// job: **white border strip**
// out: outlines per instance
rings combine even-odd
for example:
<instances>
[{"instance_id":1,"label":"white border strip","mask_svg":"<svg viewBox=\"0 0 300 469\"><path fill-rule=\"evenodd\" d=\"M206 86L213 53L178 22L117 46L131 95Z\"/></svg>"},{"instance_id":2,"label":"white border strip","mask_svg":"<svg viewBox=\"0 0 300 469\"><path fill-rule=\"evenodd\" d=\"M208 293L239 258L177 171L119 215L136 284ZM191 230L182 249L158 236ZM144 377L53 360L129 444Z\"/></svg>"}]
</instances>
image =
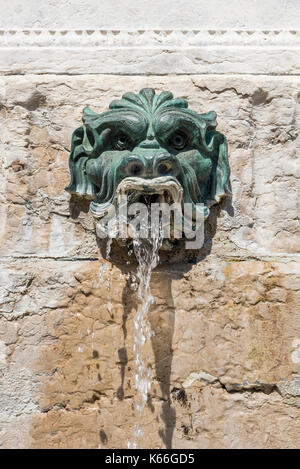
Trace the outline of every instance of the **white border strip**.
<instances>
[{"instance_id":1,"label":"white border strip","mask_svg":"<svg viewBox=\"0 0 300 469\"><path fill-rule=\"evenodd\" d=\"M0 30L0 47L119 47L165 47L180 48L210 46L216 46L227 47L234 46L285 47L294 47L300 45L300 30L274 30L270 31L252 30L192 30L188 31L180 30L140 30L136 31L124 30L49 30L42 29L38 30Z\"/></svg>"},{"instance_id":2,"label":"white border strip","mask_svg":"<svg viewBox=\"0 0 300 469\"><path fill-rule=\"evenodd\" d=\"M300 75L300 30L275 30L271 31L251 30L172 30L140 30L136 31L122 30L0 30L0 74L50 73L59 74L143 74L226 74L230 73L241 74L291 75Z\"/></svg>"}]
</instances>

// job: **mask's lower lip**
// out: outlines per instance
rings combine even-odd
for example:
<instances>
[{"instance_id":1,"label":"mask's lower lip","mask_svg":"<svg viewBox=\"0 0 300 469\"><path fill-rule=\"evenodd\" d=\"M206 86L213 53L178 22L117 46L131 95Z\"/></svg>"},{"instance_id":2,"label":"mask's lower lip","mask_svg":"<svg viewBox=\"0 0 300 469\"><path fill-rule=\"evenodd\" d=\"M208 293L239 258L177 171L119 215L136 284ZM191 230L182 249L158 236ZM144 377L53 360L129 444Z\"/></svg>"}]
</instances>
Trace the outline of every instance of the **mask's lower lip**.
<instances>
[{"instance_id":1,"label":"mask's lower lip","mask_svg":"<svg viewBox=\"0 0 300 469\"><path fill-rule=\"evenodd\" d=\"M145 194L150 195L156 194L159 196L164 197L164 194L168 194L173 203L182 203L183 193L183 189L181 185L175 178L169 176L165 176L147 180L147 179L136 177L129 177L124 179L119 185L117 189L116 199L116 203L120 205L121 198L130 194L137 194L137 199L139 198L139 194L143 195Z\"/></svg>"}]
</instances>

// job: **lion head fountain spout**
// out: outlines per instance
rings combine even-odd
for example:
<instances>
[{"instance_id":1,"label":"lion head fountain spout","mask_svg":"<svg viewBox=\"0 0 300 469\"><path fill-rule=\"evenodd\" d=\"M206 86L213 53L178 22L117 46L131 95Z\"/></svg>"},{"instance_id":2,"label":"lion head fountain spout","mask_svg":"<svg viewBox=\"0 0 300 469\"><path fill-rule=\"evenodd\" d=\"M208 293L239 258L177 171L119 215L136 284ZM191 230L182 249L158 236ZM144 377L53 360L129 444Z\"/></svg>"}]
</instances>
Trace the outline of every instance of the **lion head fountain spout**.
<instances>
[{"instance_id":1,"label":"lion head fountain spout","mask_svg":"<svg viewBox=\"0 0 300 469\"><path fill-rule=\"evenodd\" d=\"M226 138L216 130L216 113L212 111L201 115L189 109L187 101L181 98L174 98L172 93L165 91L157 95L153 89L141 89L138 94L125 93L120 100L116 100L111 103L108 111L98 114L88 107L84 109L82 126L73 132L70 160L71 181L66 190L72 193L92 199L90 209L95 219L100 220L110 212L110 207L117 208L122 196L127 196L129 205L138 202L146 203L189 204L193 207L193 218L199 210L204 220L209 214L209 207L218 202L221 198L230 194L229 181L229 169Z\"/></svg>"}]
</instances>

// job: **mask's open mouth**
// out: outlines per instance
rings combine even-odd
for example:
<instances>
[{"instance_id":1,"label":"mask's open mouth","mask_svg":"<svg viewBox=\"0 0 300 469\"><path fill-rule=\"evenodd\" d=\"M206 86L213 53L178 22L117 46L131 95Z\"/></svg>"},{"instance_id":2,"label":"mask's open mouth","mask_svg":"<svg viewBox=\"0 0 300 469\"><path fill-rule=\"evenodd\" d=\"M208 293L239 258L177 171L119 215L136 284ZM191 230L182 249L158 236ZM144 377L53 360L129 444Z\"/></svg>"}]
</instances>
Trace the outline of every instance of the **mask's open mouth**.
<instances>
[{"instance_id":1,"label":"mask's open mouth","mask_svg":"<svg viewBox=\"0 0 300 469\"><path fill-rule=\"evenodd\" d=\"M149 207L153 203L166 203L170 205L177 202L181 207L183 200L183 189L180 183L175 178L167 176L151 179L146 179L138 177L128 177L122 180L117 187L114 197L110 201L102 203L97 202L96 200L91 202L90 208L91 212L96 219L100 219L109 212L111 212L111 208L117 209L122 204L124 204L124 198L126 198L127 206L137 202L145 204Z\"/></svg>"},{"instance_id":2,"label":"mask's open mouth","mask_svg":"<svg viewBox=\"0 0 300 469\"><path fill-rule=\"evenodd\" d=\"M118 207L124 206L124 202L128 206L133 206L133 204L142 204L147 207L145 220L142 223L147 232L146 238L148 236L150 227L149 222L153 223L152 216L152 204L162 204L170 206L174 204L180 208L180 224L182 219L181 209L183 200L183 189L181 185L175 178L169 176L157 177L159 178L147 179L136 177L127 177L117 186L115 202ZM153 230L158 234L159 232L163 233L164 223L170 226L167 229L168 235L162 237L172 239L173 237L174 217L174 213L169 213L169 218L163 221L163 219L158 217L156 229ZM135 230L132 231L132 227L131 223L127 224L130 216L125 223L128 227L130 238L133 238L136 234ZM151 218L147 217L151 212ZM137 208L138 212L141 209Z\"/></svg>"},{"instance_id":3,"label":"mask's open mouth","mask_svg":"<svg viewBox=\"0 0 300 469\"><path fill-rule=\"evenodd\" d=\"M123 244L137 237L144 238L153 237L153 233L164 239L161 249L170 249L176 240L184 237L187 230L194 231L195 225L193 207L198 208L194 205L183 203L183 188L176 178L169 176L164 176L150 179L136 177L127 177L118 184L111 202L102 203L92 202L90 207L93 214L99 220L97 224L97 235L102 238L106 237L117 238L119 243ZM190 210L186 211L186 205L191 205ZM143 204L144 208L138 205L134 207L135 204ZM151 205L156 203L156 207Z\"/></svg>"},{"instance_id":4,"label":"mask's open mouth","mask_svg":"<svg viewBox=\"0 0 300 469\"><path fill-rule=\"evenodd\" d=\"M165 239L164 243L182 237L182 231L185 215L182 211L183 205L183 187L174 177L168 176L162 177L148 179L137 177L128 177L122 180L117 187L113 201L113 203L106 203L100 204L93 201L91 205L91 211L99 220L97 227L99 236L108 232L108 223L112 220L111 233L120 240L129 237L114 233L115 228L119 230L121 226L128 227L128 233L130 239L134 237L131 233L137 234L132 230L134 225L132 222L136 215L135 210L140 214L144 214L137 224L142 223L143 227L149 235L149 228L152 235L152 229L156 232L162 232ZM151 204L163 204L160 208L164 211L157 215L156 212L152 212ZM131 213L126 211L137 202L146 206L146 212L137 206ZM162 207L167 205L172 209L172 211ZM105 215L106 221L102 223L101 218ZM192 224L192 218L187 222ZM175 236L175 231L181 234ZM147 223L151 222L151 228ZM151 213L150 219L147 215ZM117 219L114 218L117 213ZM148 237L142 235L139 237Z\"/></svg>"},{"instance_id":5,"label":"mask's open mouth","mask_svg":"<svg viewBox=\"0 0 300 469\"><path fill-rule=\"evenodd\" d=\"M149 206L153 203L169 203L167 204L177 203L182 204L183 193L183 189L180 183L175 178L168 176L164 176L149 180L137 177L129 177L124 179L118 186L116 196L116 202L118 206L121 201L122 197L127 197L127 203L130 204L139 202Z\"/></svg>"}]
</instances>

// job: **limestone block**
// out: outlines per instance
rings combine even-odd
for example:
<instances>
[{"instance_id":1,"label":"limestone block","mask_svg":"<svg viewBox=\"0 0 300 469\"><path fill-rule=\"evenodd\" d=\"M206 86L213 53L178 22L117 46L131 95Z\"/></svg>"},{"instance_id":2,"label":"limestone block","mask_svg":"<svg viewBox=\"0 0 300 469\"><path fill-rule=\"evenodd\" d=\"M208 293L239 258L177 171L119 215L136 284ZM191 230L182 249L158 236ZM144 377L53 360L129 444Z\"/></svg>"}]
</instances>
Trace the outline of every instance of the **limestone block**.
<instances>
[{"instance_id":1,"label":"limestone block","mask_svg":"<svg viewBox=\"0 0 300 469\"><path fill-rule=\"evenodd\" d=\"M31 0L31 8L27 8L21 0L12 0L8 3L1 0L6 13L0 20L0 29L12 29L17 28L36 29L40 28L49 29L86 29L103 28L124 29L131 25L134 17L134 28L140 30L152 28L179 29L214 28L219 27L252 29L289 28L296 29L299 25L300 14L298 0L289 0L284 4L275 0L266 0L262 3L258 0L254 0L250 3L246 0L230 0L230 8L218 0L212 0L208 3L204 0L186 0L184 14L182 10L182 4L180 0L165 0L164 5L158 0L153 0L150 5L147 0L141 0L137 3L132 0L117 0L113 3L109 0L102 0L101 4L88 0L75 0L71 3L62 3L58 0L49 0L45 3L41 3L37 0ZM56 15L59 8L60 15ZM123 13L116 15L116 11Z\"/></svg>"},{"instance_id":2,"label":"limestone block","mask_svg":"<svg viewBox=\"0 0 300 469\"><path fill-rule=\"evenodd\" d=\"M134 276L136 264L131 257L121 256L113 244L111 261L105 261L95 238L94 226L86 203L73 200L64 190L69 178L68 159L72 131L80 125L83 106L88 105L100 112L125 91L151 86L158 91L167 89L189 101L191 108L199 112L214 110L218 113L218 129L228 137L233 198L213 209L206 225L205 246L198 252L173 253L172 259L162 253L160 265L153 274L151 288L156 301L148 315L154 334L143 350L152 368L153 380L143 419L145 435L144 446L153 448L290 448L299 447L300 307L299 282L299 77L289 77L197 75L181 76L30 75L0 77L0 152L1 164L0 205L1 215L0 336L0 440L2 447L65 448L126 448L134 422L134 390L133 317L138 305Z\"/></svg>"},{"instance_id":3,"label":"limestone block","mask_svg":"<svg viewBox=\"0 0 300 469\"><path fill-rule=\"evenodd\" d=\"M1 154L3 169L1 189L2 232L1 255L20 256L93 258L98 256L93 223L86 204L76 205L64 190L69 178L68 155L72 130L80 124L83 106L89 105L98 111L104 110L112 99L118 97L127 89L137 92L140 88L151 85L158 90L171 89L176 96L184 96L190 102L190 106L201 113L214 109L218 115L219 129L227 136L229 144L233 194L232 202L227 201L220 211L213 209L210 223L212 232L216 231L211 249L217 253L222 245L223 256L249 255L272 256L282 254L293 257L299 250L298 202L299 198L299 169L297 154L299 143L298 131L299 109L298 89L300 80L295 77L227 77L211 76L171 77L119 77L61 76L1 77L1 120L4 131L1 137Z\"/></svg>"},{"instance_id":4,"label":"limestone block","mask_svg":"<svg viewBox=\"0 0 300 469\"><path fill-rule=\"evenodd\" d=\"M171 268L162 264L153 275L151 288L156 300L148 317L154 334L144 350L152 369L153 381L143 419L143 428L147 435L143 445L152 448L212 448L299 447L299 385L300 367L299 264L295 262L242 260L221 262L212 255L187 270L182 264ZM110 264L99 280L102 263L97 261L48 260L15 260L12 268L11 261L3 266L3 273L11 280L4 303L12 306L1 311L0 359L1 439L3 447L70 448L126 447L135 419L133 404L134 389L133 318L137 305L136 291L131 283L135 265L120 269Z\"/></svg>"}]
</instances>

